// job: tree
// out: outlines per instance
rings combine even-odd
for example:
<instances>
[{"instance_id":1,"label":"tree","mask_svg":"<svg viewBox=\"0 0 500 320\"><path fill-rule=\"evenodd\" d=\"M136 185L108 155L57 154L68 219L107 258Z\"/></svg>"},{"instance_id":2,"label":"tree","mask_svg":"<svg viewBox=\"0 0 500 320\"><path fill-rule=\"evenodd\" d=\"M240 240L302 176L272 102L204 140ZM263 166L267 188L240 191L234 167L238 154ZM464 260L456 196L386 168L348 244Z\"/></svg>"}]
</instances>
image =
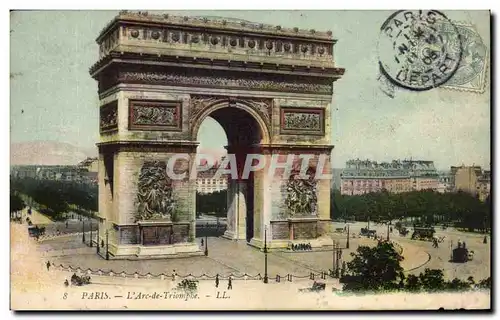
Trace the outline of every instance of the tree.
<instances>
[{"instance_id":1,"label":"tree","mask_svg":"<svg viewBox=\"0 0 500 320\"><path fill-rule=\"evenodd\" d=\"M483 203L476 197L464 192L448 193L443 194L430 190L414 191L396 194L385 191L358 195L342 195L336 189L331 196L332 219L339 219L343 217L345 211L349 217L353 217L358 221L365 221L369 219L381 223L388 223L397 219L404 219L411 218L414 222L431 226L439 222L455 225L473 231L487 229L491 227L491 206L489 197Z\"/></svg>"},{"instance_id":2,"label":"tree","mask_svg":"<svg viewBox=\"0 0 500 320\"><path fill-rule=\"evenodd\" d=\"M485 289L491 289L491 277L488 277L488 278L481 280L478 284L478 288Z\"/></svg>"},{"instance_id":3,"label":"tree","mask_svg":"<svg viewBox=\"0 0 500 320\"><path fill-rule=\"evenodd\" d=\"M443 271L439 269L432 269L426 268L423 273L418 276L421 289L428 291L437 291L445 289L445 284Z\"/></svg>"},{"instance_id":4,"label":"tree","mask_svg":"<svg viewBox=\"0 0 500 320\"><path fill-rule=\"evenodd\" d=\"M11 191L10 196L10 212L12 213L20 211L26 207L25 203L24 202L19 195L15 192Z\"/></svg>"},{"instance_id":5,"label":"tree","mask_svg":"<svg viewBox=\"0 0 500 320\"><path fill-rule=\"evenodd\" d=\"M353 259L347 263L347 271L343 277L342 275L340 280L343 285L343 290L350 291L370 291L374 292L384 290L399 290L432 292L448 290L453 291L461 291L470 290L474 288L491 288L491 279L489 278L482 280L476 285L472 277L469 277L466 281L456 278L450 281L445 281L443 271L439 269L432 269L426 268L422 274L416 275L411 274L406 277L403 273L403 268L399 265L402 258L396 251L391 243L384 243L379 243L377 247L372 248L363 246L358 248L356 252L352 253Z\"/></svg>"},{"instance_id":6,"label":"tree","mask_svg":"<svg viewBox=\"0 0 500 320\"><path fill-rule=\"evenodd\" d=\"M197 212L209 213L214 212L216 216L225 217L227 214L227 190L222 190L224 191L220 191L207 194L202 194L196 193L196 206Z\"/></svg>"},{"instance_id":7,"label":"tree","mask_svg":"<svg viewBox=\"0 0 500 320\"><path fill-rule=\"evenodd\" d=\"M350 254L353 258L347 265L347 272L345 276L341 278L341 282L344 283L344 290L357 291L373 291L393 289L399 288L399 284L404 277L402 268L400 262L403 258L394 248L391 243L383 242L372 248L365 246L358 247L357 251Z\"/></svg>"}]
</instances>

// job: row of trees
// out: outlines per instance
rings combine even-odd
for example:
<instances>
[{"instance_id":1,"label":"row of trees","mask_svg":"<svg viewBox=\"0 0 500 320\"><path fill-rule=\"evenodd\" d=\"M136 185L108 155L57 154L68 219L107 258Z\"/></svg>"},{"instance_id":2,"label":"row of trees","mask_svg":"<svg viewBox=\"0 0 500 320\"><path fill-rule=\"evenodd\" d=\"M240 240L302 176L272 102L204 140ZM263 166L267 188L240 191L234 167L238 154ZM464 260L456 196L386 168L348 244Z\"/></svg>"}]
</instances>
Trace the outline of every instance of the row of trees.
<instances>
[{"instance_id":1,"label":"row of trees","mask_svg":"<svg viewBox=\"0 0 500 320\"><path fill-rule=\"evenodd\" d=\"M95 185L90 185L66 181L41 180L29 178L23 178L21 179L11 179L11 212L21 210L23 201L19 194L25 195L41 206L40 210L55 220L63 220L63 214L71 209L81 213L88 211L94 212L98 210L98 187ZM225 217L227 212L227 190L207 194L196 194L197 214L204 213L213 213L217 216Z\"/></svg>"},{"instance_id":2,"label":"row of trees","mask_svg":"<svg viewBox=\"0 0 500 320\"><path fill-rule=\"evenodd\" d=\"M221 191L215 192L207 194L203 194L197 193L196 196L196 206L197 216L202 213L215 213L216 216L222 217L226 217L227 213L227 190L223 190Z\"/></svg>"},{"instance_id":3,"label":"row of trees","mask_svg":"<svg viewBox=\"0 0 500 320\"><path fill-rule=\"evenodd\" d=\"M364 291L372 292L401 290L410 291L423 291L427 292L451 290L453 291L474 289L491 288L491 278L485 278L477 284L471 276L466 280L456 278L450 281L445 279L442 270L436 269L427 269L418 275L411 274L406 277L400 264L403 258L394 248L392 244L387 242L381 242L375 247L359 246L356 252L351 253L353 259L347 263L347 270L345 274L340 280L345 291L353 291L357 292Z\"/></svg>"},{"instance_id":4,"label":"row of trees","mask_svg":"<svg viewBox=\"0 0 500 320\"><path fill-rule=\"evenodd\" d=\"M431 190L406 192L397 194L385 192L370 193L361 195L342 195L336 189L331 196L331 218L336 219L354 219L358 221L373 221L386 223L398 219L411 218L418 221L430 224L443 223L452 223L456 226L471 229L479 229L490 228L491 222L490 206L491 207L489 196L484 203L476 197L464 192L448 193L439 193Z\"/></svg>"},{"instance_id":5,"label":"row of trees","mask_svg":"<svg viewBox=\"0 0 500 320\"><path fill-rule=\"evenodd\" d=\"M53 220L64 220L63 214L69 210L72 204L77 210L94 212L98 210L98 190L97 186L67 181L40 180L29 178L11 179L11 194L17 192L30 198L41 206L40 210L45 214L49 215Z\"/></svg>"}]
</instances>

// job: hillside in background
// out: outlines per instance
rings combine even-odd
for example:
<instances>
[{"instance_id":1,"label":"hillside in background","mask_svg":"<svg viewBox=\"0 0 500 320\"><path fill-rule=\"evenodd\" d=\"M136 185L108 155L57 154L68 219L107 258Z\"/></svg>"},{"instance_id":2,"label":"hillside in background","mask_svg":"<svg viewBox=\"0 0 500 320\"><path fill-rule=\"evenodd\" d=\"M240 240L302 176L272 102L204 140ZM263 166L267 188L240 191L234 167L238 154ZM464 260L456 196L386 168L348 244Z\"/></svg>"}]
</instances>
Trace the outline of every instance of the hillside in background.
<instances>
[{"instance_id":1,"label":"hillside in background","mask_svg":"<svg viewBox=\"0 0 500 320\"><path fill-rule=\"evenodd\" d=\"M10 165L75 165L88 157L97 157L97 148L93 149L83 149L67 143L52 141L31 141L33 142L12 143L10 146Z\"/></svg>"}]
</instances>

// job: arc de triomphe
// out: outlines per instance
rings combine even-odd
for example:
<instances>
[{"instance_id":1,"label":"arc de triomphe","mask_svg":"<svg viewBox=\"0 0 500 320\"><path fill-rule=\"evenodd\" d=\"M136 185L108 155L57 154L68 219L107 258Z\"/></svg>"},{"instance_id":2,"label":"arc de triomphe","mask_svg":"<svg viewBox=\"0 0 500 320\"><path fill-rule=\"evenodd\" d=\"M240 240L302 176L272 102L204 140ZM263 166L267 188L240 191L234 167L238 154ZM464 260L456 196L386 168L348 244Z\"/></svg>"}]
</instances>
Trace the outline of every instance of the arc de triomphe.
<instances>
[{"instance_id":1,"label":"arc de triomphe","mask_svg":"<svg viewBox=\"0 0 500 320\"><path fill-rule=\"evenodd\" d=\"M99 46L99 60L90 69L91 76L98 81L100 122L99 165L99 238L104 239L108 233L109 251L113 258L190 254L197 254L201 251L195 241L196 179L172 180L168 172L191 172L196 153L198 128L207 116L214 118L225 130L228 140L228 154L235 154L238 164L244 163L247 153L259 153L270 159L273 155L306 154L311 156L310 169L315 170L321 155L326 155L328 172L331 149L331 134L330 111L334 82L342 76L344 69L335 67L333 52L335 43L331 32L292 29L221 18L202 18L122 12L102 30L96 41ZM270 165L268 161L265 168L254 173L247 179L230 180L228 194L228 228L224 237L236 240L247 240L252 246L263 247L265 228L269 247L285 247L290 241L309 242L318 247L330 226L330 198L331 180L306 181L291 179L268 179L264 169ZM309 193L306 202L300 203L303 191ZM181 153L191 158L176 158Z\"/></svg>"}]
</instances>

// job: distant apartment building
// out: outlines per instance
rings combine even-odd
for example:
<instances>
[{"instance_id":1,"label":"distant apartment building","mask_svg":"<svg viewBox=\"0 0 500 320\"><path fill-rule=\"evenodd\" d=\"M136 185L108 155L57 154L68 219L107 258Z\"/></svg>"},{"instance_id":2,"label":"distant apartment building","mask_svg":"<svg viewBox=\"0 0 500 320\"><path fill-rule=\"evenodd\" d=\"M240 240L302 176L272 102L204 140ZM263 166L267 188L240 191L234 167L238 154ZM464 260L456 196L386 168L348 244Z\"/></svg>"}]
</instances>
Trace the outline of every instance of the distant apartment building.
<instances>
[{"instance_id":1,"label":"distant apartment building","mask_svg":"<svg viewBox=\"0 0 500 320\"><path fill-rule=\"evenodd\" d=\"M97 172L90 172L85 168L78 166L67 166L47 165L49 166L41 165L21 165L17 166L12 166L10 172L11 177L16 178L29 178L41 180L71 181L81 183L86 183L93 184L97 183Z\"/></svg>"},{"instance_id":2,"label":"distant apartment building","mask_svg":"<svg viewBox=\"0 0 500 320\"><path fill-rule=\"evenodd\" d=\"M392 193L398 193L407 192L415 190L424 190L429 189L436 190L438 186L438 175L434 165L433 161L413 160L394 160L391 162L386 162L378 163L375 161L355 159L347 161L346 166L341 175L341 194L348 195L358 195L385 190Z\"/></svg>"},{"instance_id":3,"label":"distant apartment building","mask_svg":"<svg viewBox=\"0 0 500 320\"><path fill-rule=\"evenodd\" d=\"M451 167L451 171L453 175L454 179L454 191L463 191L478 197L482 201L486 200L490 193L491 181L491 172L488 170L484 170L479 166L465 166L463 165L459 167Z\"/></svg>"},{"instance_id":4,"label":"distant apartment building","mask_svg":"<svg viewBox=\"0 0 500 320\"><path fill-rule=\"evenodd\" d=\"M196 187L196 191L201 194L207 194L222 191L228 189L228 179L227 175L222 175L219 177L216 176L216 173L219 167L214 167L205 171L198 171L197 176Z\"/></svg>"},{"instance_id":5,"label":"distant apartment building","mask_svg":"<svg viewBox=\"0 0 500 320\"><path fill-rule=\"evenodd\" d=\"M93 158L89 157L88 158L80 162L77 166L78 167L86 170L89 172L98 172L98 159L97 157Z\"/></svg>"},{"instance_id":6,"label":"distant apartment building","mask_svg":"<svg viewBox=\"0 0 500 320\"><path fill-rule=\"evenodd\" d=\"M441 193L445 193L453 191L453 179L450 173L440 173L438 177L438 184L437 191Z\"/></svg>"}]
</instances>

